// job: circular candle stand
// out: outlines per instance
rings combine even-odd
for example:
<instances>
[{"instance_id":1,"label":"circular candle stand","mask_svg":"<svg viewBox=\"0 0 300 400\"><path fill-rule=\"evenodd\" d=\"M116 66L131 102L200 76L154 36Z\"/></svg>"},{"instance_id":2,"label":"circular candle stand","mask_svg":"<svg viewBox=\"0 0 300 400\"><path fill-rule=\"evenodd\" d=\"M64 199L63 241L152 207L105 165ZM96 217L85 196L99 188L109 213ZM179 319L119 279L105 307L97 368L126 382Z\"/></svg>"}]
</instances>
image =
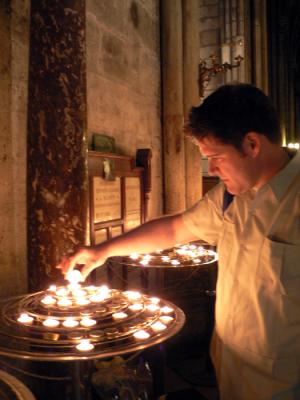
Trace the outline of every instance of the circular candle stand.
<instances>
[{"instance_id":1,"label":"circular candle stand","mask_svg":"<svg viewBox=\"0 0 300 400\"><path fill-rule=\"evenodd\" d=\"M134 253L128 256L116 257L111 258L116 262L120 262L123 266L127 266L151 268L182 268L197 267L214 263L218 260L218 256L216 252L208 247L211 246L198 242L192 242L184 245L178 245L173 248L161 250L157 250L149 254L140 254Z\"/></svg>"},{"instance_id":2,"label":"circular candle stand","mask_svg":"<svg viewBox=\"0 0 300 400\"><path fill-rule=\"evenodd\" d=\"M189 361L195 357L201 366L195 375L210 375L210 359L208 350L214 323L215 290L217 277L217 267L218 255L214 247L202 241L196 241L181 245L177 245L172 248L161 250L157 250L148 254L141 254L135 253L125 256L113 257L109 259L108 270L109 282L114 282L114 287L119 281L126 285L131 285L134 279L140 279L141 285L146 292L154 293L159 296L163 294L166 299L179 305L185 313L187 322L180 334L170 340L163 346L166 365L175 370L180 365L188 365ZM182 376L186 376L185 370Z\"/></svg>"},{"instance_id":3,"label":"circular candle stand","mask_svg":"<svg viewBox=\"0 0 300 400\"><path fill-rule=\"evenodd\" d=\"M71 361L73 381L77 382L73 388L73 394L72 399L86 399L82 396L79 369L79 363L84 360L104 359L118 355L132 353L155 345L164 341L177 333L183 326L185 319L184 313L172 303L159 298L146 295L136 291L123 291L111 289L106 286L85 286L77 284L67 286L51 287L46 291L16 297L0 302L0 356L17 359L48 362Z\"/></svg>"}]
</instances>

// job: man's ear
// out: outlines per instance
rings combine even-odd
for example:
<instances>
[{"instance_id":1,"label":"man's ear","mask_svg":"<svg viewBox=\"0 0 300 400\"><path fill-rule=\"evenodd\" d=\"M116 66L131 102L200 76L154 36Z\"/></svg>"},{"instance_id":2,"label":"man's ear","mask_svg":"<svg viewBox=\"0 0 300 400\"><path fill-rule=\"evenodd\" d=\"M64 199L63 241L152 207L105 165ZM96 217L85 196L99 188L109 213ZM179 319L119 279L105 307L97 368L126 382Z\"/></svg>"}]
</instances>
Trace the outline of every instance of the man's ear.
<instances>
[{"instance_id":1,"label":"man's ear","mask_svg":"<svg viewBox=\"0 0 300 400\"><path fill-rule=\"evenodd\" d=\"M257 158L255 157L259 154L261 147L261 135L255 132L248 132L245 136L243 142L243 149L245 153L253 158Z\"/></svg>"}]
</instances>

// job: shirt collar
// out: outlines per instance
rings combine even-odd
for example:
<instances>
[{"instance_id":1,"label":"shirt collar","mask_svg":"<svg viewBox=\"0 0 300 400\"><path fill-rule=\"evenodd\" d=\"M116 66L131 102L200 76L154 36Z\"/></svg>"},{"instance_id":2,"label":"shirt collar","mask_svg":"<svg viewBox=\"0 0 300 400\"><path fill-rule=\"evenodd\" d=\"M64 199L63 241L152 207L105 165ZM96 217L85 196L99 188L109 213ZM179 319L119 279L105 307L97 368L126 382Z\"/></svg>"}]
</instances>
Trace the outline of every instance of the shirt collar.
<instances>
[{"instance_id":1,"label":"shirt collar","mask_svg":"<svg viewBox=\"0 0 300 400\"><path fill-rule=\"evenodd\" d=\"M299 173L300 171L300 152L296 152L296 153L293 157L294 153L288 152L292 157L288 164L273 177L267 184L272 190L276 197L278 201L282 198L284 194L292 182Z\"/></svg>"}]
</instances>

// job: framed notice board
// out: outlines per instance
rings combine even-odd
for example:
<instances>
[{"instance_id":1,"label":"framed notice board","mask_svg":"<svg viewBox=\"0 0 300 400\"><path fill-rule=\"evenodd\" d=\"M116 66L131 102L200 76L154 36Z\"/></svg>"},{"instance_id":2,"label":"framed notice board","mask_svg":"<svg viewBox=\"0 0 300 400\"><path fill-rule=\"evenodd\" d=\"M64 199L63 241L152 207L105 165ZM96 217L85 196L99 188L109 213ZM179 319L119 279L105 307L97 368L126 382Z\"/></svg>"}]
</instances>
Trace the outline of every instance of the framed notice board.
<instances>
[{"instance_id":1,"label":"framed notice board","mask_svg":"<svg viewBox=\"0 0 300 400\"><path fill-rule=\"evenodd\" d=\"M151 174L150 167L151 153L150 149L138 149L136 159L132 157L110 153L105 153L93 151L89 151L88 156L89 186L89 193L90 205L89 209L90 219L90 244L98 244L108 239L119 235L145 222L147 218L147 205L149 193L151 189Z\"/></svg>"}]
</instances>

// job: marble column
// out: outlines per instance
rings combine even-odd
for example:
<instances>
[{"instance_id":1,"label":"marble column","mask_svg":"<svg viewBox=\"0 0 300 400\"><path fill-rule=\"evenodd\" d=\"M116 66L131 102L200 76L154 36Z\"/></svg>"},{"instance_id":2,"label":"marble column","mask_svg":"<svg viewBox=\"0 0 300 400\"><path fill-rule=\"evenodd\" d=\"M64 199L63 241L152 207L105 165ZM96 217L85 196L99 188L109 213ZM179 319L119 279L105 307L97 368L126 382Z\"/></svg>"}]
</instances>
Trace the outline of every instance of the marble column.
<instances>
[{"instance_id":1,"label":"marble column","mask_svg":"<svg viewBox=\"0 0 300 400\"><path fill-rule=\"evenodd\" d=\"M44 289L49 284L62 279L61 273L55 267L63 256L73 251L77 245L85 243L87 235L87 157L86 134L87 119L86 98L86 60L85 37L85 0L31 0L31 9L28 120L28 148L27 157L28 179L27 183L28 223L28 257L29 291Z\"/></svg>"}]
</instances>

